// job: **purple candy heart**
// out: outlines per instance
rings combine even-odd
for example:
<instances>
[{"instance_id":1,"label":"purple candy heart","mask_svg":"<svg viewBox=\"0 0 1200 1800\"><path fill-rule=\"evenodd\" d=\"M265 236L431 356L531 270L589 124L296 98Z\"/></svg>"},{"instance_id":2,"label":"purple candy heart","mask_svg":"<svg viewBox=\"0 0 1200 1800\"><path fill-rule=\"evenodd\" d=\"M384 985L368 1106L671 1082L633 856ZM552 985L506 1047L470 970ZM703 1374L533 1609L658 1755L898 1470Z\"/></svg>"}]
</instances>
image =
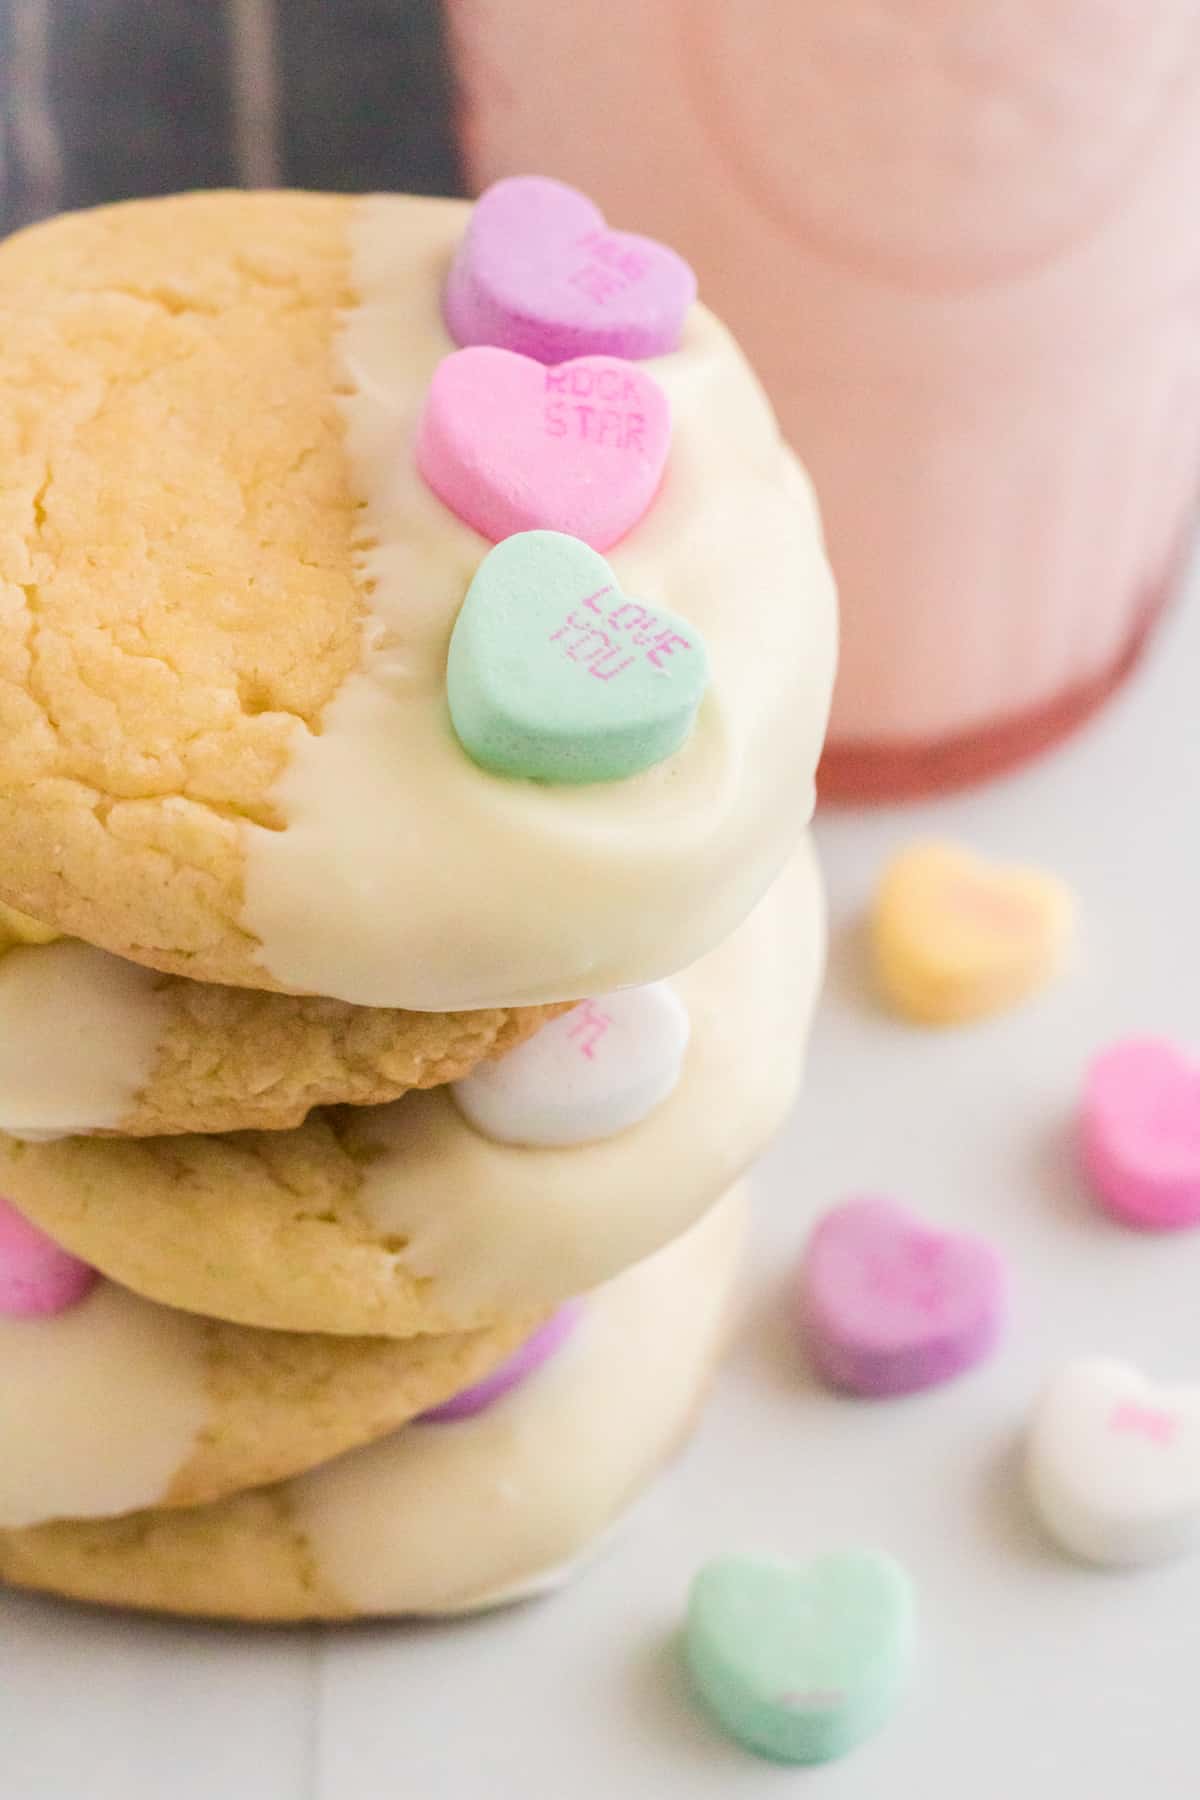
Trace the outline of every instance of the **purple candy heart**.
<instances>
[{"instance_id":1,"label":"purple candy heart","mask_svg":"<svg viewBox=\"0 0 1200 1800\"><path fill-rule=\"evenodd\" d=\"M834 1208L818 1223L806 1246L799 1274L799 1299L802 1322L814 1363L826 1381L860 1395L879 1397L907 1393L943 1382L982 1360L996 1344L1004 1321L1006 1293L1005 1267L997 1252L981 1240L933 1231L887 1198L854 1198Z\"/></svg>"},{"instance_id":2,"label":"purple candy heart","mask_svg":"<svg viewBox=\"0 0 1200 1800\"><path fill-rule=\"evenodd\" d=\"M530 176L499 180L479 198L445 285L444 314L448 330L460 346L483 344L505 348L550 365L600 353L637 361L677 349L685 313L696 296L696 279L689 265L673 251L652 239L609 229L600 210L579 191L549 178Z\"/></svg>"},{"instance_id":3,"label":"purple candy heart","mask_svg":"<svg viewBox=\"0 0 1200 1800\"><path fill-rule=\"evenodd\" d=\"M419 1415L417 1423L451 1423L468 1419L485 1410L531 1376L538 1368L559 1350L574 1330L582 1311L582 1302L572 1301L563 1305L513 1353L480 1381L462 1390L445 1402Z\"/></svg>"}]
</instances>

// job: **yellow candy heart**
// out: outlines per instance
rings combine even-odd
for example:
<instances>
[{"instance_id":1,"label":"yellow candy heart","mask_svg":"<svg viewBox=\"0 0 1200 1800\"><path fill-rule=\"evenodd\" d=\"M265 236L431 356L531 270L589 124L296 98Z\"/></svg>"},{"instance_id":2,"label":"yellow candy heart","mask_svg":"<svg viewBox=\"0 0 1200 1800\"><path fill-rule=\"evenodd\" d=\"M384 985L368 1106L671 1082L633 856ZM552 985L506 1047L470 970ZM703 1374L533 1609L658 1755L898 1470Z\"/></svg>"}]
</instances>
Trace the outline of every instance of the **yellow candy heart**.
<instances>
[{"instance_id":1,"label":"yellow candy heart","mask_svg":"<svg viewBox=\"0 0 1200 1800\"><path fill-rule=\"evenodd\" d=\"M1073 896L1058 878L1036 869L995 865L950 844L924 842L905 849L887 866L877 889L872 913L871 934L878 979L884 996L901 1015L926 1024L955 1024L979 1018L1014 1005L1049 980L1058 967L1074 921Z\"/></svg>"}]
</instances>

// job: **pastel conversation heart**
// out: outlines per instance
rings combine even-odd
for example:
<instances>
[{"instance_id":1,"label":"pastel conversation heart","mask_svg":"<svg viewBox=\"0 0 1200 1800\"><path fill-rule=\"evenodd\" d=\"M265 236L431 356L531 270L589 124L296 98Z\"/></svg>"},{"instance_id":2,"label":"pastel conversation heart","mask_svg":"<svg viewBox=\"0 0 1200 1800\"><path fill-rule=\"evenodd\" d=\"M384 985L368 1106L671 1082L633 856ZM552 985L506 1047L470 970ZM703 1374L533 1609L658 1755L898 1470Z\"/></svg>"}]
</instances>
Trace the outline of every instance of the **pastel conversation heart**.
<instances>
[{"instance_id":1,"label":"pastel conversation heart","mask_svg":"<svg viewBox=\"0 0 1200 1800\"><path fill-rule=\"evenodd\" d=\"M847 1201L827 1213L810 1235L800 1267L798 1300L801 1321L813 1361L826 1381L851 1392L875 1398L908 1393L945 1381L981 1361L997 1343L1005 1316L1006 1286L1004 1266L998 1254L981 1240L939 1232L923 1225L889 1199L864 1197Z\"/></svg>"},{"instance_id":2,"label":"pastel conversation heart","mask_svg":"<svg viewBox=\"0 0 1200 1800\"><path fill-rule=\"evenodd\" d=\"M1080 1114L1080 1146L1085 1170L1100 1205L1122 1222L1146 1229L1172 1229L1200 1223L1200 1068L1170 1041L1152 1039L1130 1039L1112 1044L1094 1060L1086 1076Z\"/></svg>"},{"instance_id":3,"label":"pastel conversation heart","mask_svg":"<svg viewBox=\"0 0 1200 1800\"><path fill-rule=\"evenodd\" d=\"M448 330L459 345L496 345L551 364L595 352L637 360L664 354L677 348L684 318L697 293L694 272L680 256L655 240L609 229L600 210L581 192L550 178L532 176L503 179L487 189L477 202L445 285L444 314Z\"/></svg>"},{"instance_id":4,"label":"pastel conversation heart","mask_svg":"<svg viewBox=\"0 0 1200 1800\"><path fill-rule=\"evenodd\" d=\"M446 1401L420 1415L416 1422L427 1424L457 1423L472 1418L485 1411L527 1380L562 1348L572 1334L581 1314L582 1302L574 1299L561 1306L507 1358L481 1380L462 1390Z\"/></svg>"},{"instance_id":5,"label":"pastel conversation heart","mask_svg":"<svg viewBox=\"0 0 1200 1800\"><path fill-rule=\"evenodd\" d=\"M453 1085L452 1093L465 1116L483 1134L498 1141L537 1147L569 1146L607 1138L632 1127L656 1108L677 1085L689 1036L690 1020L683 1004L669 983L659 982L591 999L551 1021L516 1050L496 1062L483 1065Z\"/></svg>"},{"instance_id":6,"label":"pastel conversation heart","mask_svg":"<svg viewBox=\"0 0 1200 1800\"><path fill-rule=\"evenodd\" d=\"M94 1269L68 1253L22 1216L8 1201L0 1199L0 1316L34 1318L63 1312L83 1299L98 1278Z\"/></svg>"},{"instance_id":7,"label":"pastel conversation heart","mask_svg":"<svg viewBox=\"0 0 1200 1800\"><path fill-rule=\"evenodd\" d=\"M880 881L873 907L871 934L878 979L883 995L898 1012L921 1023L958 1024L1014 1005L1049 979L1058 967L1071 929L1074 909L1069 892L1057 878L1035 869L997 866L950 844L927 843L910 846L891 862Z\"/></svg>"},{"instance_id":8,"label":"pastel conversation heart","mask_svg":"<svg viewBox=\"0 0 1200 1800\"><path fill-rule=\"evenodd\" d=\"M697 1693L720 1725L737 1741L763 1755L791 1763L817 1763L841 1756L878 1728L892 1712L907 1675L914 1633L913 1591L907 1575L890 1557L877 1553L858 1551L827 1555L803 1568L780 1558L728 1554L704 1566L690 1590L684 1641L686 1658Z\"/></svg>"},{"instance_id":9,"label":"pastel conversation heart","mask_svg":"<svg viewBox=\"0 0 1200 1800\"><path fill-rule=\"evenodd\" d=\"M427 485L464 521L493 541L539 527L567 532L602 550L619 541L643 515L659 486L670 440L668 398L654 378L630 364L607 357L588 357L550 367L502 349L482 347L459 351L444 359L434 373L416 440L416 460Z\"/></svg>"},{"instance_id":10,"label":"pastel conversation heart","mask_svg":"<svg viewBox=\"0 0 1200 1800\"><path fill-rule=\"evenodd\" d=\"M510 536L488 553L472 581L452 635L447 668L447 696L453 725L465 750L480 766L502 774L559 783L583 783L626 778L674 754L688 738L707 683L707 660L700 634L685 621L622 594L609 564L580 540L543 530Z\"/></svg>"},{"instance_id":11,"label":"pastel conversation heart","mask_svg":"<svg viewBox=\"0 0 1200 1800\"><path fill-rule=\"evenodd\" d=\"M1200 1386L1156 1387L1130 1365L1106 1358L1079 1358L1068 1363L1052 1377L1035 1409L1027 1449L1027 1476L1031 1498L1049 1534L1066 1549L1085 1560L1116 1566L1151 1563L1176 1557L1200 1545Z\"/></svg>"}]
</instances>

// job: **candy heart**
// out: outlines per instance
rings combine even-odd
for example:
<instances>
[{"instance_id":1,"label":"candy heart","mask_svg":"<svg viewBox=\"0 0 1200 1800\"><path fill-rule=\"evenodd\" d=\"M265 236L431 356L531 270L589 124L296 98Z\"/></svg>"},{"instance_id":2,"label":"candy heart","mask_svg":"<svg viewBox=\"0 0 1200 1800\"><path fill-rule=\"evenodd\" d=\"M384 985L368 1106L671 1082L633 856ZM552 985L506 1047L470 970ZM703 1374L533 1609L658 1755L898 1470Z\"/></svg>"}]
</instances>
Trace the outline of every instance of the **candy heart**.
<instances>
[{"instance_id":1,"label":"candy heart","mask_svg":"<svg viewBox=\"0 0 1200 1800\"><path fill-rule=\"evenodd\" d=\"M574 537L543 531L513 535L492 549L475 574L452 634L447 669L448 704L457 735L474 762L498 773L560 783L583 783L628 777L672 755L688 737L707 682L707 659L700 635L686 622L623 595L606 560Z\"/></svg>"},{"instance_id":2,"label":"candy heart","mask_svg":"<svg viewBox=\"0 0 1200 1800\"><path fill-rule=\"evenodd\" d=\"M1131 1366L1101 1357L1071 1360L1052 1378L1035 1409L1027 1451L1027 1477L1031 1497L1049 1533L1067 1550L1087 1560L1110 1565L1132 1565L1170 1559L1200 1544L1200 1386L1156 1388Z\"/></svg>"},{"instance_id":3,"label":"candy heart","mask_svg":"<svg viewBox=\"0 0 1200 1800\"><path fill-rule=\"evenodd\" d=\"M561 1348L574 1331L582 1309L581 1301L570 1301L563 1305L513 1353L480 1381L462 1390L448 1400L420 1415L415 1422L427 1424L455 1423L474 1417L489 1408L516 1387L522 1384Z\"/></svg>"},{"instance_id":4,"label":"candy heart","mask_svg":"<svg viewBox=\"0 0 1200 1800\"><path fill-rule=\"evenodd\" d=\"M874 954L881 990L898 1012L923 1023L946 1024L967 1021L1013 1005L1050 978L1059 962L1072 925L1073 905L1069 892L1058 879L1034 869L998 867L951 845L930 842L905 849L886 869L875 896L872 924Z\"/></svg>"},{"instance_id":5,"label":"candy heart","mask_svg":"<svg viewBox=\"0 0 1200 1800\"><path fill-rule=\"evenodd\" d=\"M1200 1070L1176 1045L1164 1040L1132 1039L1111 1045L1095 1059L1086 1076L1080 1116L1080 1138L1083 1163L1097 1197L1106 1210L1122 1222L1147 1229L1173 1229L1200 1222Z\"/></svg>"},{"instance_id":6,"label":"candy heart","mask_svg":"<svg viewBox=\"0 0 1200 1800\"><path fill-rule=\"evenodd\" d=\"M493 542L527 529L548 528L570 533L602 551L618 541L643 516L659 485L670 441L669 405L665 393L649 374L609 357L586 357L549 368L503 349L481 347L459 351L443 360L434 373L416 440L416 460L427 485L463 520Z\"/></svg>"},{"instance_id":7,"label":"candy heart","mask_svg":"<svg viewBox=\"0 0 1200 1800\"><path fill-rule=\"evenodd\" d=\"M459 345L496 345L551 364L595 352L639 360L676 349L685 315L697 292L694 272L676 253L652 239L609 230L600 210L579 191L549 178L533 176L504 179L486 190L477 202L446 283L443 310L448 330Z\"/></svg>"},{"instance_id":8,"label":"candy heart","mask_svg":"<svg viewBox=\"0 0 1200 1800\"><path fill-rule=\"evenodd\" d=\"M910 1661L913 1636L913 1592L908 1576L892 1559L876 1552L848 1552L826 1555L804 1569L780 1558L728 1555L707 1564L691 1584L685 1632L685 1655L698 1694L731 1737L764 1755L794 1763L817 1763L842 1755L885 1722L897 1699Z\"/></svg>"},{"instance_id":9,"label":"candy heart","mask_svg":"<svg viewBox=\"0 0 1200 1800\"><path fill-rule=\"evenodd\" d=\"M69 1254L28 1221L5 1200L0 1200L0 1316L30 1318L61 1313L81 1301L97 1280L96 1272L87 1264Z\"/></svg>"},{"instance_id":10,"label":"candy heart","mask_svg":"<svg viewBox=\"0 0 1200 1800\"><path fill-rule=\"evenodd\" d=\"M1004 1266L998 1254L981 1240L932 1231L887 1198L858 1198L843 1203L826 1214L809 1237L799 1272L800 1317L815 1365L830 1383L858 1394L877 1397L907 1393L942 1382L979 1362L996 1344L1004 1321L1006 1289Z\"/></svg>"},{"instance_id":11,"label":"candy heart","mask_svg":"<svg viewBox=\"0 0 1200 1800\"><path fill-rule=\"evenodd\" d=\"M453 1085L452 1092L464 1116L483 1134L501 1142L540 1147L576 1145L617 1135L647 1116L671 1093L679 1078L690 1029L689 1015L674 990L663 981L584 1002L544 1026L537 1034L498 1062L483 1065Z\"/></svg>"}]
</instances>

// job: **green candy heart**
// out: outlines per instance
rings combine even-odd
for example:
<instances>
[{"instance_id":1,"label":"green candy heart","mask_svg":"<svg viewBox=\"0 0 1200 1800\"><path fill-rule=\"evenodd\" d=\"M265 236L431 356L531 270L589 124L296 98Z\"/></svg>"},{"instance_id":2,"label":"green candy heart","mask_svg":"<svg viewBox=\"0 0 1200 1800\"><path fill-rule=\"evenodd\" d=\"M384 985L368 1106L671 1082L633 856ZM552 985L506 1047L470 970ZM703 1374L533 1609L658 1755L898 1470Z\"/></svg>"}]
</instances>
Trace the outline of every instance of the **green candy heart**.
<instances>
[{"instance_id":1,"label":"green candy heart","mask_svg":"<svg viewBox=\"0 0 1200 1800\"><path fill-rule=\"evenodd\" d=\"M908 1576L890 1557L869 1551L830 1554L803 1568L780 1558L729 1555L712 1561L697 1574L690 1591L684 1641L686 1658L697 1692L720 1725L741 1744L779 1761L809 1764L840 1757L881 1725L892 1711L909 1665L913 1635L913 1592Z\"/></svg>"},{"instance_id":2,"label":"green candy heart","mask_svg":"<svg viewBox=\"0 0 1200 1800\"><path fill-rule=\"evenodd\" d=\"M671 756L687 739L707 683L707 657L698 631L676 616L623 595L605 558L575 537L551 531L529 531L502 540L484 559L473 578L452 634L447 669L447 693L454 729L472 761L497 773L555 783L588 783L626 778Z\"/></svg>"}]
</instances>

